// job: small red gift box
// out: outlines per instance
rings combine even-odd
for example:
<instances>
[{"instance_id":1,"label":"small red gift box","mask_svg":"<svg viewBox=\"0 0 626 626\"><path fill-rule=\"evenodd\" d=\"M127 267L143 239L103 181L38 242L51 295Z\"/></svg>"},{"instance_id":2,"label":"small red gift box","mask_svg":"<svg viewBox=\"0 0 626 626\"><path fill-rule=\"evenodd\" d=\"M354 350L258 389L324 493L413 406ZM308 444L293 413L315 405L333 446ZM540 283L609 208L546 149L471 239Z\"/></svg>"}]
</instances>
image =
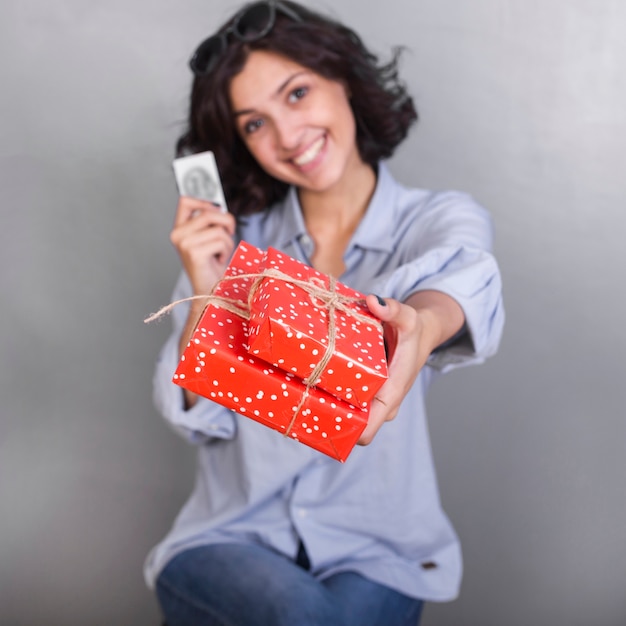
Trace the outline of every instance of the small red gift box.
<instances>
[{"instance_id":1,"label":"small red gift box","mask_svg":"<svg viewBox=\"0 0 626 626\"><path fill-rule=\"evenodd\" d=\"M311 383L337 397L365 409L387 378L387 365L381 324L369 311L364 301L364 295L336 281L332 291L329 277L270 247L262 263L263 271L271 270L254 292L250 307L249 353L305 380L312 378ZM332 297L335 293L340 297L339 304L333 304ZM326 356L327 362L319 364Z\"/></svg>"},{"instance_id":2,"label":"small red gift box","mask_svg":"<svg viewBox=\"0 0 626 626\"><path fill-rule=\"evenodd\" d=\"M306 385L292 373L285 372L248 353L248 324L245 318L249 291L261 269L262 251L243 241L236 250L223 278L214 291L212 302L206 307L182 356L172 381L193 392L208 398L245 416L253 419L340 461L344 461L358 440L367 423L368 413L321 390Z\"/></svg>"}]
</instances>

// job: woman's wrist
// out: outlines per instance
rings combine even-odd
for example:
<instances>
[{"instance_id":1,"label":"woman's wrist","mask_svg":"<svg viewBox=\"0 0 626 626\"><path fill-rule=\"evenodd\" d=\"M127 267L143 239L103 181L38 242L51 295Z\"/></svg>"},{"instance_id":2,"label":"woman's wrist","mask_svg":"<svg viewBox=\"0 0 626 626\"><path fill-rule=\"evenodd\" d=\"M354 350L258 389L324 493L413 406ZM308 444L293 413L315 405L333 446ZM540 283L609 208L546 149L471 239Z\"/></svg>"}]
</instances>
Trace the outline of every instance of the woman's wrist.
<instances>
[{"instance_id":1,"label":"woman's wrist","mask_svg":"<svg viewBox=\"0 0 626 626\"><path fill-rule=\"evenodd\" d=\"M418 333L420 349L425 351L429 354L457 334L465 323L464 311L455 299L442 292L431 290L424 290L413 294L404 302L415 310L418 316Z\"/></svg>"}]
</instances>

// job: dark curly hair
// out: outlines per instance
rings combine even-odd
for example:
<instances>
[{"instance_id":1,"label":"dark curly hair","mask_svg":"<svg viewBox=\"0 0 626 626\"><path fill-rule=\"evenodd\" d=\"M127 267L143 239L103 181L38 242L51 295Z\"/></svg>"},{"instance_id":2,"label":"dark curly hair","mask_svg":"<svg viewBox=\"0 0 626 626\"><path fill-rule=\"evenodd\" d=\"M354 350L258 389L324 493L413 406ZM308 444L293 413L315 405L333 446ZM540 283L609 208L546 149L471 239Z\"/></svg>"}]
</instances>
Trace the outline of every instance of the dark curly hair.
<instances>
[{"instance_id":1,"label":"dark curly hair","mask_svg":"<svg viewBox=\"0 0 626 626\"><path fill-rule=\"evenodd\" d=\"M401 48L394 49L391 61L385 64L379 63L378 57L368 50L355 32L343 25L290 1L283 1L284 5L301 17L301 21L294 21L277 10L275 24L267 35L256 41L245 43L231 35L226 48L215 67L209 74L195 76L192 87L187 131L177 141L177 151L179 155L212 150L215 154L229 210L236 216L262 211L284 198L289 185L268 175L253 158L236 131L229 96L230 81L242 70L249 54L256 50L270 51L284 56L328 79L339 81L346 85L356 123L357 144L362 160L375 167L379 160L390 157L418 117L413 103L398 75L397 65ZM233 21L232 17L218 32L226 31Z\"/></svg>"}]
</instances>

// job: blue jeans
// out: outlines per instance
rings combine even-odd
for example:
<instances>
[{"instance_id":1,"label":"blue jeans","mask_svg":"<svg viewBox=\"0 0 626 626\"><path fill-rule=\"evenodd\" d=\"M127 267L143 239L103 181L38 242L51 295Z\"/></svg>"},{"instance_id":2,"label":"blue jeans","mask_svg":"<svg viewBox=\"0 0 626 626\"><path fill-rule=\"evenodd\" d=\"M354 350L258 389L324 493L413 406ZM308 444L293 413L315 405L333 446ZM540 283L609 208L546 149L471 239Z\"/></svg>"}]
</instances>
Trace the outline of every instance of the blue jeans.
<instances>
[{"instance_id":1,"label":"blue jeans","mask_svg":"<svg viewBox=\"0 0 626 626\"><path fill-rule=\"evenodd\" d=\"M354 572L343 572L319 582L306 568L306 555L301 552L297 563L267 548L246 544L217 544L192 548L178 555L169 562L157 579L157 596L168 626L417 626L423 605L422 601L411 598L369 580Z\"/></svg>"}]
</instances>

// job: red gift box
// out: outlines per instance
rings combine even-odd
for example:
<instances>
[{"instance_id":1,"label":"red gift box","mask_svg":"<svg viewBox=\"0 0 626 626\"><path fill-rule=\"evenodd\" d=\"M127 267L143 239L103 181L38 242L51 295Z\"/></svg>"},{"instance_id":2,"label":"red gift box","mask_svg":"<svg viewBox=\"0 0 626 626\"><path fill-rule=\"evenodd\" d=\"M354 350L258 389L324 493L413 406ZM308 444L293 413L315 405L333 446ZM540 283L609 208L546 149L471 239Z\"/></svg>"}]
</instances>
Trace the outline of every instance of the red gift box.
<instances>
[{"instance_id":1,"label":"red gift box","mask_svg":"<svg viewBox=\"0 0 626 626\"><path fill-rule=\"evenodd\" d=\"M223 278L214 291L181 358L173 379L176 384L253 419L338 460L344 461L358 440L367 423L368 413L317 388L308 386L292 373L285 372L248 353L248 323L245 319L250 288L261 269L260 263L265 253L243 241L236 250Z\"/></svg>"},{"instance_id":2,"label":"red gift box","mask_svg":"<svg viewBox=\"0 0 626 626\"><path fill-rule=\"evenodd\" d=\"M305 380L316 378L311 383L337 397L365 409L388 377L382 328L378 319L370 313L364 301L366 296L336 281L332 290L329 277L270 247L262 263L263 271L271 270L254 291L250 306L249 353ZM340 302L333 304L332 297L336 293ZM325 357L328 362L319 364Z\"/></svg>"}]
</instances>

